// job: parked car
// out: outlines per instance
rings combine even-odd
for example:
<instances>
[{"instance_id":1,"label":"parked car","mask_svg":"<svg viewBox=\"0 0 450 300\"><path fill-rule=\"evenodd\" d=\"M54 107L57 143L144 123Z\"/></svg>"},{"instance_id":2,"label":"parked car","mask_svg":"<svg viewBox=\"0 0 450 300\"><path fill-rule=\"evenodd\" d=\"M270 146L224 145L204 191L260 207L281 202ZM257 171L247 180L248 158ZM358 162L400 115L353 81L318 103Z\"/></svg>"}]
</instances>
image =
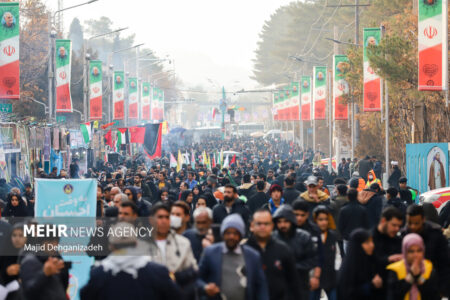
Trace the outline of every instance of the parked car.
<instances>
[{"instance_id":1,"label":"parked car","mask_svg":"<svg viewBox=\"0 0 450 300\"><path fill-rule=\"evenodd\" d=\"M442 188L429 191L424 193L419 196L419 202L420 204L425 203L432 203L435 207L439 213L440 211L444 206L446 202L450 200L450 187L444 187L446 188Z\"/></svg>"}]
</instances>

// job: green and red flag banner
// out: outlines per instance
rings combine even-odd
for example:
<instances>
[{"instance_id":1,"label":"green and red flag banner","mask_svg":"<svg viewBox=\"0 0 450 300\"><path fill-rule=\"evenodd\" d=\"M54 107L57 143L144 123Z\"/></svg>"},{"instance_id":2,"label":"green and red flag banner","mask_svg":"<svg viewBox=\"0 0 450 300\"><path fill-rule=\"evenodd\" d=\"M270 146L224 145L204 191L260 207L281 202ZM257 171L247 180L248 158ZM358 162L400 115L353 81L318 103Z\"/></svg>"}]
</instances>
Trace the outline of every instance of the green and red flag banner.
<instances>
[{"instance_id":1,"label":"green and red flag banner","mask_svg":"<svg viewBox=\"0 0 450 300\"><path fill-rule=\"evenodd\" d=\"M113 119L116 120L123 120L124 118L124 72L122 71L116 71L114 72L113 83Z\"/></svg>"},{"instance_id":2,"label":"green and red flag banner","mask_svg":"<svg viewBox=\"0 0 450 300\"><path fill-rule=\"evenodd\" d=\"M364 28L363 40L364 42L363 56L364 78L364 93L363 110L364 112L379 111L381 110L381 80L380 76L378 76L370 65L367 55L367 47L371 46L375 46L379 45L381 38L381 32L380 28Z\"/></svg>"},{"instance_id":3,"label":"green and red flag banner","mask_svg":"<svg viewBox=\"0 0 450 300\"><path fill-rule=\"evenodd\" d=\"M299 82L293 82L291 83L290 106L290 120L300 120L300 116L299 114L300 110L299 105L300 107L300 86Z\"/></svg>"},{"instance_id":4,"label":"green and red flag banner","mask_svg":"<svg viewBox=\"0 0 450 300\"><path fill-rule=\"evenodd\" d=\"M272 110L273 120L279 120L278 110L279 104L279 97L278 92L274 92L273 95L273 105Z\"/></svg>"},{"instance_id":5,"label":"green and red flag banner","mask_svg":"<svg viewBox=\"0 0 450 300\"><path fill-rule=\"evenodd\" d=\"M448 8L448 4L447 0L437 1L439 0L418 0L418 44L419 50L418 71L418 89L422 91L430 90L434 91L447 90L448 86L448 32L448 20L447 16Z\"/></svg>"},{"instance_id":6,"label":"green and red flag banner","mask_svg":"<svg viewBox=\"0 0 450 300\"><path fill-rule=\"evenodd\" d=\"M165 100L164 91L161 89L159 89L160 94L159 97L158 117L158 120L162 121L164 118L164 104Z\"/></svg>"},{"instance_id":7,"label":"green and red flag banner","mask_svg":"<svg viewBox=\"0 0 450 300\"><path fill-rule=\"evenodd\" d=\"M311 81L311 77L309 76L302 76L301 83L301 104L302 108L301 111L301 118L303 121L307 121L311 120L311 108L312 94Z\"/></svg>"},{"instance_id":8,"label":"green and red flag banner","mask_svg":"<svg viewBox=\"0 0 450 300\"><path fill-rule=\"evenodd\" d=\"M92 134L91 123L89 122L85 123L80 124L80 128L85 144L87 144L90 142Z\"/></svg>"},{"instance_id":9,"label":"green and red flag banner","mask_svg":"<svg viewBox=\"0 0 450 300\"><path fill-rule=\"evenodd\" d=\"M89 102L90 120L102 120L102 62L98 60L90 60L89 73Z\"/></svg>"},{"instance_id":10,"label":"green and red flag banner","mask_svg":"<svg viewBox=\"0 0 450 300\"><path fill-rule=\"evenodd\" d=\"M164 92L161 88L154 87L153 90L153 94L151 107L152 113L152 120L156 120L157 121L163 120L164 114Z\"/></svg>"},{"instance_id":11,"label":"green and red flag banner","mask_svg":"<svg viewBox=\"0 0 450 300\"><path fill-rule=\"evenodd\" d=\"M118 132L117 133L117 138L118 142L117 143L118 145L122 145L127 144L127 141L126 134L128 130L128 128L117 128Z\"/></svg>"},{"instance_id":12,"label":"green and red flag banner","mask_svg":"<svg viewBox=\"0 0 450 300\"><path fill-rule=\"evenodd\" d=\"M285 98L285 89L282 89L279 93L279 111L278 109L279 120L284 120L286 119L285 114L286 107Z\"/></svg>"},{"instance_id":13,"label":"green and red flag banner","mask_svg":"<svg viewBox=\"0 0 450 300\"><path fill-rule=\"evenodd\" d=\"M150 120L150 106L151 90L150 83L148 82L143 82L141 91L142 91L141 103L142 113L142 119L145 120Z\"/></svg>"},{"instance_id":14,"label":"green and red flag banner","mask_svg":"<svg viewBox=\"0 0 450 300\"><path fill-rule=\"evenodd\" d=\"M314 66L314 91L313 95L314 99L314 112L313 116L314 120L325 120L326 114L326 108L327 86L327 68L322 66Z\"/></svg>"},{"instance_id":15,"label":"green and red flag banner","mask_svg":"<svg viewBox=\"0 0 450 300\"><path fill-rule=\"evenodd\" d=\"M158 120L158 110L159 104L158 106L159 100L159 88L155 87L154 86L152 90L151 107L151 119L154 120Z\"/></svg>"},{"instance_id":16,"label":"green and red flag banner","mask_svg":"<svg viewBox=\"0 0 450 300\"><path fill-rule=\"evenodd\" d=\"M334 120L348 120L348 105L343 102L343 95L349 93L349 87L348 83L345 79L345 73L349 70L349 66L348 57L345 55L334 55L333 60L334 71L333 75L334 79L333 90L333 98Z\"/></svg>"},{"instance_id":17,"label":"green and red flag banner","mask_svg":"<svg viewBox=\"0 0 450 300\"><path fill-rule=\"evenodd\" d=\"M56 69L56 112L73 112L72 102L70 89L71 77L71 46L72 44L70 40L56 40L56 49L55 53Z\"/></svg>"},{"instance_id":18,"label":"green and red flag banner","mask_svg":"<svg viewBox=\"0 0 450 300\"><path fill-rule=\"evenodd\" d=\"M161 122L156 124L146 124L144 128L145 132L144 140L143 145L144 150L150 159L160 158L162 153L161 143L162 141L162 126Z\"/></svg>"},{"instance_id":19,"label":"green and red flag banner","mask_svg":"<svg viewBox=\"0 0 450 300\"><path fill-rule=\"evenodd\" d=\"M0 3L0 16L1 20L0 41L0 99L20 99L20 75L19 52L19 3L13 2L7 3Z\"/></svg>"},{"instance_id":20,"label":"green and red flag banner","mask_svg":"<svg viewBox=\"0 0 450 300\"><path fill-rule=\"evenodd\" d=\"M138 119L139 115L138 98L138 83L137 78L129 78L128 87L129 108L129 113L128 117L131 119Z\"/></svg>"}]
</instances>

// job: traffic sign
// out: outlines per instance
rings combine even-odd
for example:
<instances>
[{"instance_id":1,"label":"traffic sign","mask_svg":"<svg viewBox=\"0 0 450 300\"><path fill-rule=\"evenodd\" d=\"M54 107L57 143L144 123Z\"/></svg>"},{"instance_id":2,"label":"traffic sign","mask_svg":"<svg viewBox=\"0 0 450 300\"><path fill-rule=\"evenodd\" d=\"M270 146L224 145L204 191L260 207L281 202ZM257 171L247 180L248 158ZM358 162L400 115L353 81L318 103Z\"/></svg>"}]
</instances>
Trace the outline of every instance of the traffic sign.
<instances>
[{"instance_id":1,"label":"traffic sign","mask_svg":"<svg viewBox=\"0 0 450 300\"><path fill-rule=\"evenodd\" d=\"M10 103L0 103L0 112L7 113L12 113L12 104Z\"/></svg>"},{"instance_id":2,"label":"traffic sign","mask_svg":"<svg viewBox=\"0 0 450 300\"><path fill-rule=\"evenodd\" d=\"M66 116L56 116L56 119L57 123L61 123L66 122Z\"/></svg>"}]
</instances>

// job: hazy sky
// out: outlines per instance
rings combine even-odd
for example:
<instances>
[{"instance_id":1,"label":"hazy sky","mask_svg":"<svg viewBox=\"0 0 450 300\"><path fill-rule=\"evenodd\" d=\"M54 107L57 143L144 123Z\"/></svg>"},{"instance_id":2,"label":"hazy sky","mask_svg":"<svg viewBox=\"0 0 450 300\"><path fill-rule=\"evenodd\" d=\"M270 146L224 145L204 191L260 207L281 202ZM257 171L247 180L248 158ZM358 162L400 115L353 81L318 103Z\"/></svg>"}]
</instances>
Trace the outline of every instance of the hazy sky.
<instances>
[{"instance_id":1,"label":"hazy sky","mask_svg":"<svg viewBox=\"0 0 450 300\"><path fill-rule=\"evenodd\" d=\"M65 12L65 30L68 30L70 23L74 17L78 17L82 22L87 19L107 16L113 21L116 27L131 27L126 33L136 33L136 42L146 44L145 46L154 49L160 56L169 54L174 58L177 75L188 85L200 84L211 85L206 78L209 78L221 85L224 84L230 87L238 81L237 85L249 88L257 84L249 78L252 68L252 61L261 29L264 23L279 6L289 3L292 0L190 0L100 0L95 3ZM86 0L64 0L64 7L84 2ZM47 0L47 4L54 8L57 8L57 0Z\"/></svg>"}]
</instances>

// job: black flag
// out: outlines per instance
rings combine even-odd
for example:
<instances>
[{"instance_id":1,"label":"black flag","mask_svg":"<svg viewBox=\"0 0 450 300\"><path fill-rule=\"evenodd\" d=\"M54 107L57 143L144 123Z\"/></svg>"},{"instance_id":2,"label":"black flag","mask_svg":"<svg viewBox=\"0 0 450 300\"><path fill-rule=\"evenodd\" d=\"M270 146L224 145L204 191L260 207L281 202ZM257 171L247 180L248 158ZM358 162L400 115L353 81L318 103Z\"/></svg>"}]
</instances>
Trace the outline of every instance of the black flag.
<instances>
[{"instance_id":1,"label":"black flag","mask_svg":"<svg viewBox=\"0 0 450 300\"><path fill-rule=\"evenodd\" d=\"M161 152L162 130L162 123L157 123L159 124L146 124L145 127L145 133L144 142L143 146L146 153L149 157L150 159L154 159L158 157L161 157Z\"/></svg>"}]
</instances>

